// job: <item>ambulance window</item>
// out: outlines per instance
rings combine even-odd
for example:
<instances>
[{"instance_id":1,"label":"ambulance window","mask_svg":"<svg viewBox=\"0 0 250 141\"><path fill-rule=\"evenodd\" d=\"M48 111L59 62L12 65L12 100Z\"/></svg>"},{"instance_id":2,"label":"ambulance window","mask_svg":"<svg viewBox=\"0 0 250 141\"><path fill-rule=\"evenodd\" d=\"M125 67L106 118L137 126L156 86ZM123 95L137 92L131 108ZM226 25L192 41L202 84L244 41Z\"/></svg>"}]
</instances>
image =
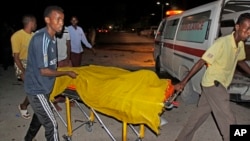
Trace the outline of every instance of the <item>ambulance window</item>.
<instances>
[{"instance_id":1,"label":"ambulance window","mask_svg":"<svg viewBox=\"0 0 250 141\"><path fill-rule=\"evenodd\" d=\"M218 36L224 36L229 34L233 31L234 27L235 24L233 19L229 19L231 20L225 20L221 21L220 35Z\"/></svg>"},{"instance_id":2,"label":"ambulance window","mask_svg":"<svg viewBox=\"0 0 250 141\"><path fill-rule=\"evenodd\" d=\"M200 43L203 43L208 35L210 33L207 31L209 28L210 24L209 16L210 18L211 11L207 11L205 12L199 13L194 15L190 15L185 17L184 16L180 24L180 26L177 33L177 40L184 41Z\"/></svg>"},{"instance_id":3,"label":"ambulance window","mask_svg":"<svg viewBox=\"0 0 250 141\"><path fill-rule=\"evenodd\" d=\"M164 31L164 38L167 39L174 39L175 34L177 29L177 24L178 26L179 19L173 19L175 20L171 20L167 21L165 33Z\"/></svg>"},{"instance_id":4,"label":"ambulance window","mask_svg":"<svg viewBox=\"0 0 250 141\"><path fill-rule=\"evenodd\" d=\"M160 25L157 35L163 36L161 35L163 35L163 31L166 23L166 20L164 20Z\"/></svg>"},{"instance_id":5,"label":"ambulance window","mask_svg":"<svg viewBox=\"0 0 250 141\"><path fill-rule=\"evenodd\" d=\"M227 20L221 21L221 27L234 27L235 24L233 19L229 20Z\"/></svg>"}]
</instances>

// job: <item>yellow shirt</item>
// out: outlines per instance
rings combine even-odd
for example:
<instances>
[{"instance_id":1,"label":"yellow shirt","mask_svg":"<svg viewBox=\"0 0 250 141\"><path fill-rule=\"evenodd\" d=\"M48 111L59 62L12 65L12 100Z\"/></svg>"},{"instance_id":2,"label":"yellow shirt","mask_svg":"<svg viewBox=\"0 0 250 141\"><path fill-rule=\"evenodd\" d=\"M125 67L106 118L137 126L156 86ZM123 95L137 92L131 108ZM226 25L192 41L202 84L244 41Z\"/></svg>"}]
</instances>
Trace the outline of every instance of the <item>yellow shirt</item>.
<instances>
[{"instance_id":1,"label":"yellow shirt","mask_svg":"<svg viewBox=\"0 0 250 141\"><path fill-rule=\"evenodd\" d=\"M244 44L242 41L238 43L238 47L237 48L232 32L232 34L220 38L216 40L214 44L203 54L202 59L206 61L208 65L207 69L203 77L202 82L202 86L210 86L214 85L214 80L216 80L220 82L223 86L227 88L230 84L232 80L235 71L236 65L238 60L244 60L246 57L244 46Z\"/></svg>"},{"instance_id":2,"label":"yellow shirt","mask_svg":"<svg viewBox=\"0 0 250 141\"><path fill-rule=\"evenodd\" d=\"M27 55L28 51L29 43L33 35L33 33L30 34L26 32L22 29L20 29L11 36L11 42L13 55L15 53L19 53L19 58L22 60L27 60Z\"/></svg>"}]
</instances>

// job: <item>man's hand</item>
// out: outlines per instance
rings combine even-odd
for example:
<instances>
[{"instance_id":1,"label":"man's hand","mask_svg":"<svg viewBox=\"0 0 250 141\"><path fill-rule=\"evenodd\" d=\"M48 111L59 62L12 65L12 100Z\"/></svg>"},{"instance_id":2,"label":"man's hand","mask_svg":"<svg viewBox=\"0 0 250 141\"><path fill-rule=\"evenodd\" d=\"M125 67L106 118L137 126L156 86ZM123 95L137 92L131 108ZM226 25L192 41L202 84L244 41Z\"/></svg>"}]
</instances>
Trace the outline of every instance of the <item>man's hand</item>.
<instances>
[{"instance_id":1,"label":"man's hand","mask_svg":"<svg viewBox=\"0 0 250 141\"><path fill-rule=\"evenodd\" d=\"M78 74L72 71L68 71L68 76L75 79L76 78Z\"/></svg>"},{"instance_id":2,"label":"man's hand","mask_svg":"<svg viewBox=\"0 0 250 141\"><path fill-rule=\"evenodd\" d=\"M181 82L180 82L176 84L175 83L174 87L176 91L182 91L184 88L186 84L187 83Z\"/></svg>"},{"instance_id":3,"label":"man's hand","mask_svg":"<svg viewBox=\"0 0 250 141\"><path fill-rule=\"evenodd\" d=\"M72 67L72 63L70 59L67 59L66 62L66 66L71 67Z\"/></svg>"},{"instance_id":4,"label":"man's hand","mask_svg":"<svg viewBox=\"0 0 250 141\"><path fill-rule=\"evenodd\" d=\"M92 51L95 56L96 56L96 52L94 48L91 48Z\"/></svg>"},{"instance_id":5,"label":"man's hand","mask_svg":"<svg viewBox=\"0 0 250 141\"><path fill-rule=\"evenodd\" d=\"M23 81L24 81L25 75L25 73L23 71L20 76L22 80Z\"/></svg>"}]
</instances>

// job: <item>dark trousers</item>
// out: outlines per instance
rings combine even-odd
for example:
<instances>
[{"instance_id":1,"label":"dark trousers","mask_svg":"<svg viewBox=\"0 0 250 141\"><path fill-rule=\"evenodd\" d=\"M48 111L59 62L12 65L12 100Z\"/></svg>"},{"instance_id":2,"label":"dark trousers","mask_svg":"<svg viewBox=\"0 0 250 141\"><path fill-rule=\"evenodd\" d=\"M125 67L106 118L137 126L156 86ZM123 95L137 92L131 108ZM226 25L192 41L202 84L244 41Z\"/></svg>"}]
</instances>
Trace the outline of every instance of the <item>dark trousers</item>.
<instances>
[{"instance_id":1,"label":"dark trousers","mask_svg":"<svg viewBox=\"0 0 250 141\"><path fill-rule=\"evenodd\" d=\"M231 110L230 106L229 95L227 92L226 88L221 85L217 86L219 87L214 86L208 87L202 87L203 89L198 105L197 109L194 109L194 112L190 117L187 123L180 133L178 137L177 136L177 141L191 141L197 129L204 123L211 113L213 113L214 118L218 126L220 132L224 141L229 141L230 135L230 124L236 124L236 120L234 115Z\"/></svg>"},{"instance_id":2,"label":"dark trousers","mask_svg":"<svg viewBox=\"0 0 250 141\"><path fill-rule=\"evenodd\" d=\"M32 121L31 120L30 126L25 137L25 141L33 141L31 140L35 137L41 126L41 124L37 116L35 115L37 114L33 114Z\"/></svg>"},{"instance_id":3,"label":"dark trousers","mask_svg":"<svg viewBox=\"0 0 250 141\"><path fill-rule=\"evenodd\" d=\"M81 66L82 54L84 53L77 53L71 52L71 58L72 66L75 67L80 67Z\"/></svg>"},{"instance_id":4,"label":"dark trousers","mask_svg":"<svg viewBox=\"0 0 250 141\"><path fill-rule=\"evenodd\" d=\"M49 102L49 95L42 94L38 94L36 95L28 95L28 98L31 106L34 112L30 126L27 132L25 137L25 141L32 141L32 140L35 136L39 130L41 126L44 126L45 132L45 136L47 141L59 141L58 132L58 127L57 122L52 111L51 106Z\"/></svg>"}]
</instances>

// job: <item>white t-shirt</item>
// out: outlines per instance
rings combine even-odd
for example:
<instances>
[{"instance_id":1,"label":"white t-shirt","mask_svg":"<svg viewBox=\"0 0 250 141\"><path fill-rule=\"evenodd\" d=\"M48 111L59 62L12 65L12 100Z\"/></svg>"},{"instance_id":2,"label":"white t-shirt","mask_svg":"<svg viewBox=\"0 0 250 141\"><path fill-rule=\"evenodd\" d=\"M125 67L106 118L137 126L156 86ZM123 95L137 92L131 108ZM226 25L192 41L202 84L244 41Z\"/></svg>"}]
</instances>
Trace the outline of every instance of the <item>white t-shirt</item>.
<instances>
[{"instance_id":1,"label":"white t-shirt","mask_svg":"<svg viewBox=\"0 0 250 141\"><path fill-rule=\"evenodd\" d=\"M67 47L66 43L69 39L70 41L70 37L67 27L64 27L64 31L63 29L62 33L63 31L62 36L58 37L57 38L57 45L58 57L58 61L60 61L66 59L67 55Z\"/></svg>"}]
</instances>

